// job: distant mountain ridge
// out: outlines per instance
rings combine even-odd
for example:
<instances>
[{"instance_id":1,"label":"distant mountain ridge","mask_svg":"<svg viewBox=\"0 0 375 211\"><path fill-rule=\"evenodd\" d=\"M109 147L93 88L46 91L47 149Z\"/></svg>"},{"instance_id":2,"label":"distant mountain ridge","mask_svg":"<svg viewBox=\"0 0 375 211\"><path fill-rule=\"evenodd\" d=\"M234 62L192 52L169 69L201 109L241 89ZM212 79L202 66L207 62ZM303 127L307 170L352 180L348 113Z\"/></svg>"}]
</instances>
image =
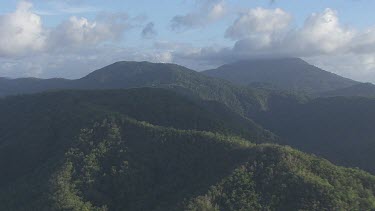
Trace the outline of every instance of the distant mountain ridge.
<instances>
[{"instance_id":1,"label":"distant mountain ridge","mask_svg":"<svg viewBox=\"0 0 375 211\"><path fill-rule=\"evenodd\" d=\"M352 86L339 89L321 93L318 93L317 96L322 97L326 97L343 96L352 97L350 96L371 97L375 97L375 85L371 83L359 83L361 84L356 84Z\"/></svg>"},{"instance_id":2,"label":"distant mountain ridge","mask_svg":"<svg viewBox=\"0 0 375 211\"><path fill-rule=\"evenodd\" d=\"M323 70L319 68L309 64L303 60L298 58L284 58L266 59L262 59L246 60L224 65L215 69L203 71L202 73L208 76L224 79L230 81L235 84L245 86L257 83L263 83L272 85L279 89L285 90L300 91L311 93L323 92L347 87L360 83L353 80L345 78Z\"/></svg>"},{"instance_id":3,"label":"distant mountain ridge","mask_svg":"<svg viewBox=\"0 0 375 211\"><path fill-rule=\"evenodd\" d=\"M190 69L176 64L155 63L145 62L117 62L97 70L79 79L72 80L60 78L45 79L31 78L23 78L11 79L0 77L0 96L35 93L52 90L71 89L110 89L144 87L158 87L185 86L189 83L198 83L203 81L211 83L223 83L223 80L231 82L235 85L246 86L250 88L275 90L292 91L311 94L318 97L343 96L375 96L375 88L369 84L362 83L333 74L311 65L299 58L282 58L277 59L261 59L241 61L224 65L215 69L199 72ZM221 81L215 80L214 78L222 79Z\"/></svg>"}]
</instances>

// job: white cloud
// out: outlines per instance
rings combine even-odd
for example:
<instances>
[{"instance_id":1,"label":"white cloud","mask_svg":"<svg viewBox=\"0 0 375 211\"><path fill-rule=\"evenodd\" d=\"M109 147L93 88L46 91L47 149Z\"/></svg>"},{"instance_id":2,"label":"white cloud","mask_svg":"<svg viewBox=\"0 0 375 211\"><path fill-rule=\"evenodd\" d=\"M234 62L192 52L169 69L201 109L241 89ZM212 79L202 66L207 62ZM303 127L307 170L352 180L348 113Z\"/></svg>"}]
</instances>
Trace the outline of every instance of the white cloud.
<instances>
[{"instance_id":1,"label":"white cloud","mask_svg":"<svg viewBox=\"0 0 375 211\"><path fill-rule=\"evenodd\" d=\"M341 75L359 80L375 82L375 26L362 31L349 28L341 23L337 12L332 9L326 9L320 12L311 14L300 26L295 23L291 14L280 8L275 9L255 8L240 12L222 36L228 39L225 46L206 46L200 41L197 47L193 41L176 38L168 41L156 41L152 47L149 42L137 48L122 47L123 34L130 28L138 28L137 33L129 33L138 38L140 32L143 38L154 38L156 33L154 20L146 21L146 17L141 16L133 18L124 13L96 13L96 18L86 18L76 14L54 27L43 27L42 19L32 7L31 3L21 1L14 12L0 15L0 74L8 76L20 76L61 77L78 78L95 69L119 60L145 60L157 62L174 62L201 70L237 60L258 57L272 57L285 56L302 57L316 65ZM230 5L225 4L223 0L196 0L196 10L173 18L170 23L173 29L177 31L203 27L220 20L229 13ZM76 7L88 7L78 3ZM165 39L162 32L158 37Z\"/></svg>"},{"instance_id":2,"label":"white cloud","mask_svg":"<svg viewBox=\"0 0 375 211\"><path fill-rule=\"evenodd\" d=\"M128 25L126 24L127 19L126 17L122 18L118 17L107 17L104 19L94 21L90 21L85 18L79 18L73 15L69 20L65 21L52 30L50 34L49 41L50 47L55 48L60 48L72 47L76 48L88 45L94 45L99 44L106 41L110 41L120 39L124 31Z\"/></svg>"},{"instance_id":3,"label":"white cloud","mask_svg":"<svg viewBox=\"0 0 375 211\"><path fill-rule=\"evenodd\" d=\"M31 3L22 1L18 4L15 12L7 14L0 16L0 56L6 57L11 56L17 56L22 55L36 51L40 51L44 48L46 36L42 26L41 18L30 10L33 8Z\"/></svg>"},{"instance_id":4,"label":"white cloud","mask_svg":"<svg viewBox=\"0 0 375 211\"><path fill-rule=\"evenodd\" d=\"M262 33L262 35L267 34L271 34L280 31L284 30L289 24L292 18L290 14L281 9L277 8L273 10L269 10L261 8L255 8L241 14L235 21L232 26L227 29L225 36L236 40L238 39L242 39L254 36L254 34Z\"/></svg>"},{"instance_id":5,"label":"white cloud","mask_svg":"<svg viewBox=\"0 0 375 211\"><path fill-rule=\"evenodd\" d=\"M139 17L130 19L126 13L100 13L92 20L82 17L73 16L54 27L43 27L42 18L33 11L32 4L28 2L23 1L19 3L15 12L0 16L0 75L14 77L20 76L53 77L67 77L72 78L79 77L86 73L102 66L118 60L126 59L130 60L146 57L129 50L124 49L118 44L122 42L124 31L143 21ZM163 61L168 61L168 55L164 55L156 53L149 53L146 58ZM116 42L116 47L108 47L115 44Z\"/></svg>"},{"instance_id":6,"label":"white cloud","mask_svg":"<svg viewBox=\"0 0 375 211\"><path fill-rule=\"evenodd\" d=\"M365 54L345 53L347 54L323 55L322 55L305 58L304 59L309 62L328 71L338 74L345 77L364 82L375 82L375 54Z\"/></svg>"},{"instance_id":7,"label":"white cloud","mask_svg":"<svg viewBox=\"0 0 375 211\"><path fill-rule=\"evenodd\" d=\"M285 39L286 44L290 44L293 49L294 47L296 52L300 52L302 53L310 51L309 53L313 54L318 53L334 53L338 51L343 52L345 49L352 40L355 34L355 32L342 26L339 21L337 14L337 12L331 9L327 8L323 13L313 13L305 22L304 26L300 29L290 33L288 35Z\"/></svg>"},{"instance_id":8,"label":"white cloud","mask_svg":"<svg viewBox=\"0 0 375 211\"><path fill-rule=\"evenodd\" d=\"M41 52L58 50L71 48L75 49L89 45L98 45L103 43L121 39L124 32L129 26L128 16L122 13L108 14L103 13L97 16L95 20L91 21L85 18L73 16L68 19L57 26L53 28L43 28L41 17L36 14L31 10L33 5L29 2L21 1L18 5L15 12L0 16L0 57L12 57L23 56L37 51Z\"/></svg>"},{"instance_id":9,"label":"white cloud","mask_svg":"<svg viewBox=\"0 0 375 211\"><path fill-rule=\"evenodd\" d=\"M202 27L206 25L216 21L223 17L226 11L224 1L222 0L203 0L201 1L197 1L198 7L197 11L190 12L184 15L177 15L172 18L171 23L172 30L177 31L181 31L193 28Z\"/></svg>"},{"instance_id":10,"label":"white cloud","mask_svg":"<svg viewBox=\"0 0 375 211\"><path fill-rule=\"evenodd\" d=\"M185 57L219 60L219 62L226 62L255 57L284 57L288 56L299 57L309 57L323 55L349 53L351 49L355 49L351 45L352 41L358 36L355 31L342 26L339 21L337 12L331 9L326 9L320 13L314 13L308 17L301 27L292 27L291 21L293 17L281 9L270 9L256 8L240 14L231 26L229 26L225 34L227 38L233 39L236 42L232 48L227 47L213 50L209 47L204 48L191 54L184 54ZM218 61L210 61L214 63L218 63Z\"/></svg>"},{"instance_id":11,"label":"white cloud","mask_svg":"<svg viewBox=\"0 0 375 211\"><path fill-rule=\"evenodd\" d=\"M306 19L305 23L299 28L292 28L290 25L291 15L280 9L270 10L258 8L241 15L227 31L227 37L238 40L232 50L245 53L249 56L253 55L260 55L264 56L269 55L298 56L296 57L335 53L345 51L355 35L353 30L347 29L340 24L336 11L330 9L326 9L321 13L314 13Z\"/></svg>"}]
</instances>

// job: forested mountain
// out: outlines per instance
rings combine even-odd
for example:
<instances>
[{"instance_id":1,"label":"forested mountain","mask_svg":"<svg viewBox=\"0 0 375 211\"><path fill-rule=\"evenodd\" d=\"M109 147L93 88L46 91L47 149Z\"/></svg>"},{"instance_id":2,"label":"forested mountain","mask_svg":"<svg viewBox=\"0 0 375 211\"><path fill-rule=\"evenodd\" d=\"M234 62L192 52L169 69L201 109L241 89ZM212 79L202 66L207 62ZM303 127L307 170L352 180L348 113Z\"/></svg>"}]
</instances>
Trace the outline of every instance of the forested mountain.
<instances>
[{"instance_id":1,"label":"forested mountain","mask_svg":"<svg viewBox=\"0 0 375 211\"><path fill-rule=\"evenodd\" d=\"M358 82L336 75L309 64L301 59L297 58L277 58L273 59L258 59L242 61L224 65L215 69L204 71L203 74L213 77L220 78L230 81L236 84L245 86L255 84L262 84L275 89L312 93L323 92L351 86L357 84Z\"/></svg>"},{"instance_id":2,"label":"forested mountain","mask_svg":"<svg viewBox=\"0 0 375 211\"><path fill-rule=\"evenodd\" d=\"M290 148L269 144L254 145L251 141L230 135L242 135L237 129L230 126L238 121L229 121L210 111L209 106L202 102L188 100L172 92L159 89L131 89L129 90L83 91L66 91L11 97L0 100L1 124L0 133L0 210L262 210L370 210L375 208L375 177L362 171L334 166L325 160L299 152Z\"/></svg>"},{"instance_id":3,"label":"forested mountain","mask_svg":"<svg viewBox=\"0 0 375 211\"><path fill-rule=\"evenodd\" d=\"M0 150L0 188L2 192L0 199L3 205L0 210L17 210L14 206L25 206L19 201L10 199L30 200L45 192L39 188L48 188L41 182L48 181L55 168L61 166L61 160L79 133L80 129L87 127L91 123L101 119L110 114L126 115L142 121L146 121L159 125L172 127L180 129L209 131L245 137L254 142L266 141L271 142L276 138L271 133L262 129L257 125L222 106L214 102L202 101L198 99L193 100L182 97L173 92L162 89L139 88L141 89L90 91L70 91L54 92L31 95L8 97L0 100ZM26 204L24 210L30 210Z\"/></svg>"},{"instance_id":4,"label":"forested mountain","mask_svg":"<svg viewBox=\"0 0 375 211\"><path fill-rule=\"evenodd\" d=\"M145 62L118 62L95 71L81 79L73 80L63 80L54 87L48 85L55 83L52 81L58 79L15 79L11 80L5 79L7 83L0 83L0 92L4 95L31 93L49 90L64 89L120 89L140 87L149 87L170 89L189 96L199 97L205 100L210 100L217 101L226 105L233 110L239 113L243 114L250 110L263 108L264 99L264 93L257 90L234 86L230 83L226 81L205 76L197 72L181 66L173 64L160 64ZM8 91L9 83L18 88Z\"/></svg>"},{"instance_id":5,"label":"forested mountain","mask_svg":"<svg viewBox=\"0 0 375 211\"><path fill-rule=\"evenodd\" d=\"M318 91L345 86L341 95L360 95L365 92L360 87L354 92L347 91L363 85L334 75L327 76L327 80L315 83L306 82L308 88L295 85L290 91L265 82L255 82L245 86L238 86L224 80L210 77L178 65L141 62L117 62L76 80L54 79L11 79L0 78L0 95L8 97L0 98L0 210L198 210L374 210L375 181L373 176L362 171L337 167L327 161L297 151L290 148L265 143L285 144L324 157L337 164L352 167L358 167L374 173L375 168L370 161L375 159L375 133L372 127L375 123L375 99L360 97L328 97L340 95L340 89L327 92ZM309 65L314 76L325 77L326 72ZM327 97L321 98L311 98L299 93L313 91L312 97L325 92ZM302 60L291 59L282 62L307 66ZM29 95L7 96L45 91L49 92ZM365 90L373 86L366 83Z\"/></svg>"},{"instance_id":6,"label":"forested mountain","mask_svg":"<svg viewBox=\"0 0 375 211\"><path fill-rule=\"evenodd\" d=\"M276 141L280 143L289 144L298 148L321 155L340 164L353 167L361 167L374 173L374 168L366 162L373 152L372 148L365 147L374 136L373 131L367 126L371 120L371 101L362 100L363 105L348 104L347 109L340 118L331 116L335 112L315 116L315 122L305 118L298 118L300 110L307 109L304 114L314 116L315 109L319 111L320 107L312 103L307 103L309 99L291 92L286 92L273 89L262 89L236 86L224 80L212 78L178 65L172 64L158 64L146 62L117 62L94 72L78 80L68 80L52 79L59 81L60 87L75 89L106 89L140 87L158 87L171 90L184 96L188 96L191 101L201 101L211 105L210 110L217 118L221 118L222 126L218 131L227 128L250 139L255 138L257 142L261 142L260 137L264 134L254 133L254 128L261 128L260 124L281 137L282 141ZM359 109L363 111L369 110L367 115L357 115L356 124L362 129L354 131L351 126L353 122L346 114L356 115ZM332 102L338 102L330 104L332 110L340 110L341 102L332 98ZM331 122L331 131L319 126L322 122ZM37 81L41 84L55 84L49 80L26 79ZM331 143L327 148L318 147L312 143L323 143ZM302 129L294 133L293 130L295 124ZM305 63L300 60L291 59L291 63ZM354 144L357 153L349 153ZM335 143L348 143L336 148ZM154 107L165 112L166 112L163 106ZM245 121L245 126L239 123L238 119ZM358 138L356 131L360 133L364 138ZM210 125L205 128L195 128L203 130L214 126ZM180 110L178 115L183 115L184 111ZM360 153L364 146L366 153ZM310 133L301 133L305 130L309 130ZM275 138L266 138L267 142ZM335 126L335 119L340 119ZM163 98L166 103L168 97ZM231 114L237 112L237 116ZM256 119L255 123L250 119ZM316 130L310 130L314 126ZM36 90L29 87L29 90ZM137 111L135 106L133 111ZM139 101L144 100L140 97ZM280 124L275 126L276 122ZM144 119L153 123L148 119Z\"/></svg>"},{"instance_id":7,"label":"forested mountain","mask_svg":"<svg viewBox=\"0 0 375 211\"><path fill-rule=\"evenodd\" d=\"M375 166L370 161L375 159L375 132L373 127L375 124L375 99L359 97L334 97L330 98L317 98L304 103L295 103L281 99L274 98L269 103L269 111L261 112L252 117L261 125L282 137L282 143L295 147L301 150L313 153L326 158L338 164L355 167L359 167L375 174Z\"/></svg>"}]
</instances>

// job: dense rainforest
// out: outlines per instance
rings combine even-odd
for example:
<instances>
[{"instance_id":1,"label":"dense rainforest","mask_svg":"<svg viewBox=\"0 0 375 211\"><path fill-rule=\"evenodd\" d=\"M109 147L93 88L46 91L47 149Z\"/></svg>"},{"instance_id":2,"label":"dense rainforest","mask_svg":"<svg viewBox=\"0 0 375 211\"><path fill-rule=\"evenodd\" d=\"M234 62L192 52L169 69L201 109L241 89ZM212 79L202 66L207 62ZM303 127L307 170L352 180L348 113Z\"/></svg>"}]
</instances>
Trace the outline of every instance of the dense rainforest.
<instances>
[{"instance_id":1,"label":"dense rainforest","mask_svg":"<svg viewBox=\"0 0 375 211\"><path fill-rule=\"evenodd\" d=\"M375 177L369 173L375 173L375 168L370 161L375 160L375 133L371 126L375 123L375 99L371 97L373 85L360 83L331 74L297 59L281 59L270 61L249 61L230 64L202 74L176 64L157 64L145 62L119 62L103 68L77 80L55 79L10 79L0 78L0 193L0 210L196 210L362 210L375 210ZM275 82L271 74L261 75L256 72L257 65L264 72L273 72L278 65L283 81ZM224 74L231 69L239 68L236 74L242 81L211 74ZM255 78L246 82L250 76Z\"/></svg>"}]
</instances>

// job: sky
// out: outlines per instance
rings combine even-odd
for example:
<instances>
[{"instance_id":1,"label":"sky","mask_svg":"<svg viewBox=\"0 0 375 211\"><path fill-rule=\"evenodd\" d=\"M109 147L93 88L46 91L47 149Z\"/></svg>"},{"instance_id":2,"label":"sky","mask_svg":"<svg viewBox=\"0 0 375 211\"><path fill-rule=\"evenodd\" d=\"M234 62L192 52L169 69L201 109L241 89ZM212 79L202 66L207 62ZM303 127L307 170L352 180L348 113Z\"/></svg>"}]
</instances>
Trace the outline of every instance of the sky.
<instances>
[{"instance_id":1,"label":"sky","mask_svg":"<svg viewBox=\"0 0 375 211\"><path fill-rule=\"evenodd\" d=\"M269 57L300 57L314 65L334 73L363 82L375 82L375 12L375 1L371 0L207 0L160 0L156 1L144 0L34 0L14 1L0 1L0 77L18 78L27 77L52 78L56 77L71 78L79 78L97 69L118 61L127 60L169 63L176 63L199 71L217 67L223 64L246 59Z\"/></svg>"}]
</instances>

